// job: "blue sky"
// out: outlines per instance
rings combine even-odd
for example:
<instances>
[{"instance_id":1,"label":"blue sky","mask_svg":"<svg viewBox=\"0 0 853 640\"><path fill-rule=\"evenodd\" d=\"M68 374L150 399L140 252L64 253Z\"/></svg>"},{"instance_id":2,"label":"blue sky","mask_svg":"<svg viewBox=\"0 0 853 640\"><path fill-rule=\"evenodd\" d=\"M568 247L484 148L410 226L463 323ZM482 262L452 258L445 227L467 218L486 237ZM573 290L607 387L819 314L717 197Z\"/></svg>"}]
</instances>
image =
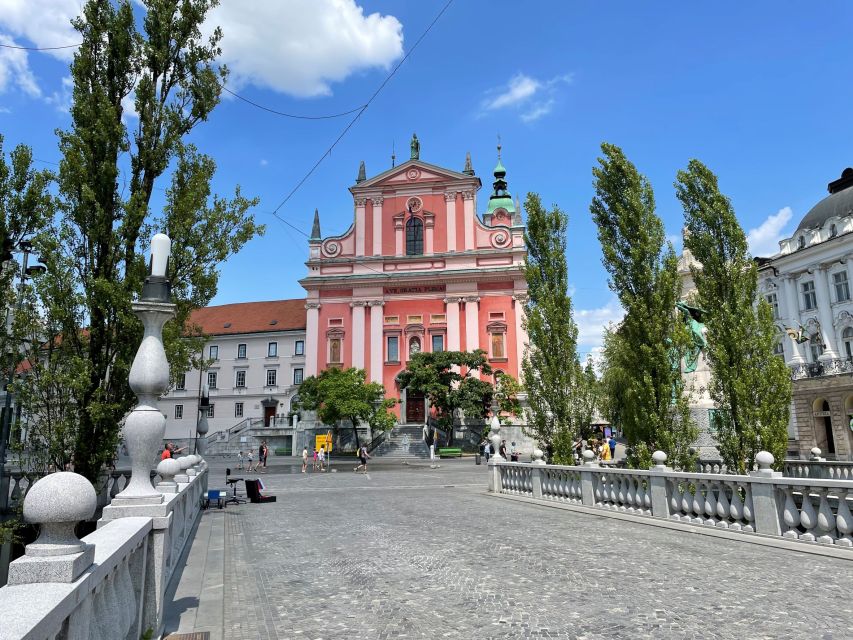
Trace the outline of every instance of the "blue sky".
<instances>
[{"instance_id":1,"label":"blue sky","mask_svg":"<svg viewBox=\"0 0 853 640\"><path fill-rule=\"evenodd\" d=\"M324 235L344 231L353 217L349 187L363 158L370 176L389 167L392 143L404 160L412 132L417 132L425 161L461 170L467 150L486 191L490 185L497 134L501 135L510 190L521 197L532 190L569 213L568 262L584 352L597 346L602 324L619 317L619 309L608 287L589 206L592 195L591 172L602 140L620 145L655 186L659 212L674 240L679 238L683 215L672 188L675 172L695 156L711 166L730 198L758 253L766 254L826 192L826 184L853 162L849 147L853 131L850 28L853 6L850 2L797 3L721 3L511 2L507 0L456 0L366 113L279 214L307 233L315 206L320 210ZM363 104L446 1L264 0L224 0L216 17L225 32L225 56L234 73L232 87L246 97L279 110L310 115L340 112ZM307 248L305 238L269 215L341 131L348 120L288 121L227 97L209 120L192 134L192 141L218 161L215 191L228 195L238 183L246 194L262 198L255 215L269 230L223 267L217 303L300 296ZM67 126L67 53L26 53L0 49L0 128L8 148L19 142L30 144L39 160L58 161L55 129ZM0 0L0 43L45 47L74 42L66 17L79 9L80 0Z\"/></svg>"}]
</instances>

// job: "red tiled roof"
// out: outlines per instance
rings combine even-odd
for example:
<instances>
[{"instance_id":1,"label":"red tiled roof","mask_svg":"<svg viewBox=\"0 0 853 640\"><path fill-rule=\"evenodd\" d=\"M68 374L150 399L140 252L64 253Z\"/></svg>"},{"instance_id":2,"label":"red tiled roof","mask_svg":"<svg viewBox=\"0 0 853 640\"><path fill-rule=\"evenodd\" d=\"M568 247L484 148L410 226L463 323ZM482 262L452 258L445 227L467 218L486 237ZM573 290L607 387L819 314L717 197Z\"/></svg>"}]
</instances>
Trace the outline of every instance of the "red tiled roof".
<instances>
[{"instance_id":1,"label":"red tiled roof","mask_svg":"<svg viewBox=\"0 0 853 640\"><path fill-rule=\"evenodd\" d=\"M194 327L200 327L203 333L209 335L223 335L298 330L306 328L306 318L305 299L241 303L206 307L193 311L186 325L188 331L195 331Z\"/></svg>"}]
</instances>

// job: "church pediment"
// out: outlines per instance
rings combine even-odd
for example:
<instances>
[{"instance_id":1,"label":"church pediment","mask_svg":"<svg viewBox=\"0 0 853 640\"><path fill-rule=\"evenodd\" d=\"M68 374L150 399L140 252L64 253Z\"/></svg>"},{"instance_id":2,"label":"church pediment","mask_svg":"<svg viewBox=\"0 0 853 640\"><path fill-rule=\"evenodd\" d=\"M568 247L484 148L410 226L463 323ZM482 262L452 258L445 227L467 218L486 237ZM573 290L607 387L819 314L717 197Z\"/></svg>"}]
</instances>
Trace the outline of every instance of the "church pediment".
<instances>
[{"instance_id":1,"label":"church pediment","mask_svg":"<svg viewBox=\"0 0 853 640\"><path fill-rule=\"evenodd\" d=\"M398 187L410 184L429 183L459 183L467 185L481 186L479 178L433 165L419 160L410 160L373 177L363 181L349 189L354 194L369 191L375 192L379 188L386 186Z\"/></svg>"}]
</instances>

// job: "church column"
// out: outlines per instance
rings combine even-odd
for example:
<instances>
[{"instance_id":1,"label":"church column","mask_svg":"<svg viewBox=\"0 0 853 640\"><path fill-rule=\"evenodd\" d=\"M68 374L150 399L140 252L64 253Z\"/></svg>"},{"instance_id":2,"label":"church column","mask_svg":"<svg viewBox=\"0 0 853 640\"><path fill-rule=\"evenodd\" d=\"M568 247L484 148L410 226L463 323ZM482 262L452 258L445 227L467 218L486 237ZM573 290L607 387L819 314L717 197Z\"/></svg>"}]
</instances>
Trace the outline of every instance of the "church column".
<instances>
[{"instance_id":1,"label":"church column","mask_svg":"<svg viewBox=\"0 0 853 640\"><path fill-rule=\"evenodd\" d=\"M461 298L455 297L448 297L444 300L446 307L447 333L447 349L450 351L457 351L461 350L460 343L460 329L459 306Z\"/></svg>"},{"instance_id":2,"label":"church column","mask_svg":"<svg viewBox=\"0 0 853 640\"><path fill-rule=\"evenodd\" d=\"M435 216L430 213L424 212L424 225L425 229L424 234L425 234L424 253L426 255L432 255L434 252L434 238Z\"/></svg>"},{"instance_id":3,"label":"church column","mask_svg":"<svg viewBox=\"0 0 853 640\"><path fill-rule=\"evenodd\" d=\"M364 301L353 301L350 305L352 309L352 340L351 344L352 352L352 366L361 369L365 368L365 306L368 304Z\"/></svg>"},{"instance_id":4,"label":"church column","mask_svg":"<svg viewBox=\"0 0 853 640\"><path fill-rule=\"evenodd\" d=\"M474 249L474 192L470 190L462 192L463 202L464 238L464 247L466 251Z\"/></svg>"},{"instance_id":5,"label":"church column","mask_svg":"<svg viewBox=\"0 0 853 640\"><path fill-rule=\"evenodd\" d=\"M320 302L306 302L307 316L306 339L306 367L305 376L315 376L318 372L318 359L319 317Z\"/></svg>"},{"instance_id":6,"label":"church column","mask_svg":"<svg viewBox=\"0 0 853 640\"><path fill-rule=\"evenodd\" d=\"M356 211L355 216L355 252L356 256L361 256L365 255L365 237L366 215L365 208L366 198L355 198Z\"/></svg>"},{"instance_id":7,"label":"church column","mask_svg":"<svg viewBox=\"0 0 853 640\"><path fill-rule=\"evenodd\" d=\"M465 298L466 336L466 343L465 350L470 352L479 348L479 306L480 296L469 296Z\"/></svg>"},{"instance_id":8,"label":"church column","mask_svg":"<svg viewBox=\"0 0 853 640\"><path fill-rule=\"evenodd\" d=\"M370 339L371 343L370 356L370 381L382 383L383 379L384 344L383 341L383 311L384 301L380 300L373 300L368 303L370 307Z\"/></svg>"},{"instance_id":9,"label":"church column","mask_svg":"<svg viewBox=\"0 0 853 640\"><path fill-rule=\"evenodd\" d=\"M455 252L457 248L456 243L456 192L443 194L446 202L447 246L447 252Z\"/></svg>"},{"instance_id":10,"label":"church column","mask_svg":"<svg viewBox=\"0 0 853 640\"><path fill-rule=\"evenodd\" d=\"M395 256L404 256L404 219L402 215L394 218L395 240Z\"/></svg>"},{"instance_id":11,"label":"church column","mask_svg":"<svg viewBox=\"0 0 853 640\"><path fill-rule=\"evenodd\" d=\"M382 254L382 209L384 198L381 196L376 196L371 198L373 205L372 233L373 237L373 255L377 256Z\"/></svg>"},{"instance_id":12,"label":"church column","mask_svg":"<svg viewBox=\"0 0 853 640\"><path fill-rule=\"evenodd\" d=\"M800 324L798 296L798 292L794 276L790 275L783 276L784 298L786 309L786 314L788 318L789 328L797 331ZM791 338L792 357L788 364L801 364L806 361L803 355L803 348L801 344L797 343L795 339Z\"/></svg>"},{"instance_id":13,"label":"church column","mask_svg":"<svg viewBox=\"0 0 853 640\"><path fill-rule=\"evenodd\" d=\"M523 293L517 293L513 295L513 303L516 339L516 347L518 371L520 376L522 362L528 341L528 336L523 326L524 306L527 300L527 295Z\"/></svg>"},{"instance_id":14,"label":"church column","mask_svg":"<svg viewBox=\"0 0 853 640\"><path fill-rule=\"evenodd\" d=\"M835 347L836 343L832 318L831 299L828 281L828 267L818 267L816 271L816 285L817 303L821 328L821 335L824 346L824 352L819 359L823 361L837 359L838 355Z\"/></svg>"}]
</instances>

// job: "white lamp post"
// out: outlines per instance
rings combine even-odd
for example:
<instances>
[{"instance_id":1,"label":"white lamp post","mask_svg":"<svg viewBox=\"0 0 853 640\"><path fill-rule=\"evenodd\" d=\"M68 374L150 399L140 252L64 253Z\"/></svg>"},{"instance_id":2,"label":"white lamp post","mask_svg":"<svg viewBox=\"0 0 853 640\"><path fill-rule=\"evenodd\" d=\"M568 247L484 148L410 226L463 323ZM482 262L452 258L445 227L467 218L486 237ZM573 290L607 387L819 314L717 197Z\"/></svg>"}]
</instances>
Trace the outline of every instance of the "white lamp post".
<instances>
[{"instance_id":1,"label":"white lamp post","mask_svg":"<svg viewBox=\"0 0 853 640\"><path fill-rule=\"evenodd\" d=\"M144 335L130 370L129 383L139 402L126 419L123 432L131 460L132 475L126 488L114 498L112 504L117 506L161 504L164 495L152 486L150 476L151 467L161 446L165 429L165 418L157 406L158 397L169 388L169 367L162 341L162 330L165 322L174 316L175 305L170 302L170 285L165 276L172 242L165 234L157 234L151 240L150 275L146 278L140 300L131 306L143 323Z\"/></svg>"}]
</instances>

